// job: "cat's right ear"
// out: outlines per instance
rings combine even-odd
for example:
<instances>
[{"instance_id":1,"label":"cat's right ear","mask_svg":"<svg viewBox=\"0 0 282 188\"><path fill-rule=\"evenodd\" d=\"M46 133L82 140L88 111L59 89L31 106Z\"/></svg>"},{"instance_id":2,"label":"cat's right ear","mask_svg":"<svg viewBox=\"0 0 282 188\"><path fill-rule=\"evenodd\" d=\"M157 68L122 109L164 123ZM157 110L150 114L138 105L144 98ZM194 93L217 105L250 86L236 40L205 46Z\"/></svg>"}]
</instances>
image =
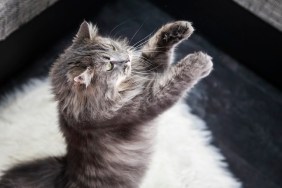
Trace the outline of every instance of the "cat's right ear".
<instances>
[{"instance_id":1,"label":"cat's right ear","mask_svg":"<svg viewBox=\"0 0 282 188\"><path fill-rule=\"evenodd\" d=\"M96 26L92 26L94 25L87 23L89 22L84 21L80 26L80 27L77 33L75 38L74 38L73 42L80 42L86 40L90 40L94 39L98 32L98 30Z\"/></svg>"}]
</instances>

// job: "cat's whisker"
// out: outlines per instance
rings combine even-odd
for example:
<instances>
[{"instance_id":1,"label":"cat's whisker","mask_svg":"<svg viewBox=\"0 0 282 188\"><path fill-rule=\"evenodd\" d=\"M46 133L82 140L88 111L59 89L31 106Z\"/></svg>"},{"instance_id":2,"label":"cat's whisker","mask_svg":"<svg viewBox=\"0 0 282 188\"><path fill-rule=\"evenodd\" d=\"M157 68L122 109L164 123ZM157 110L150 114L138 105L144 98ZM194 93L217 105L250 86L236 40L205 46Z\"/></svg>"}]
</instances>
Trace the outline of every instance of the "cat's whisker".
<instances>
[{"instance_id":1,"label":"cat's whisker","mask_svg":"<svg viewBox=\"0 0 282 188\"><path fill-rule=\"evenodd\" d=\"M149 41L149 39L146 40L140 43L135 47L138 48L139 48L143 46L143 45Z\"/></svg>"},{"instance_id":2,"label":"cat's whisker","mask_svg":"<svg viewBox=\"0 0 282 188\"><path fill-rule=\"evenodd\" d=\"M149 39L144 38L142 39L133 45L135 48L139 48L140 47L147 42L148 42ZM149 36L148 35L148 37L149 37Z\"/></svg>"},{"instance_id":3,"label":"cat's whisker","mask_svg":"<svg viewBox=\"0 0 282 188\"><path fill-rule=\"evenodd\" d=\"M140 58L146 61L150 62L151 61L147 58L143 56L140 56Z\"/></svg>"},{"instance_id":4,"label":"cat's whisker","mask_svg":"<svg viewBox=\"0 0 282 188\"><path fill-rule=\"evenodd\" d=\"M134 38L136 35L140 30L144 24L144 22L143 22L136 32L134 34L131 39L129 43L131 43L131 42Z\"/></svg>"},{"instance_id":5,"label":"cat's whisker","mask_svg":"<svg viewBox=\"0 0 282 188\"><path fill-rule=\"evenodd\" d=\"M152 52L156 52L160 53L161 52L165 52L161 50L155 50L145 49L147 50L142 50L142 52L151 53Z\"/></svg>"},{"instance_id":6,"label":"cat's whisker","mask_svg":"<svg viewBox=\"0 0 282 188\"><path fill-rule=\"evenodd\" d=\"M164 47L159 46L156 46L152 47L147 47L143 50L147 49L145 50L149 50L154 49L155 50L160 49L164 50Z\"/></svg>"},{"instance_id":7,"label":"cat's whisker","mask_svg":"<svg viewBox=\"0 0 282 188\"><path fill-rule=\"evenodd\" d=\"M123 29L121 30L116 32L112 38L116 38L116 37L118 34L119 33L123 32L130 29L129 27Z\"/></svg>"},{"instance_id":8,"label":"cat's whisker","mask_svg":"<svg viewBox=\"0 0 282 188\"><path fill-rule=\"evenodd\" d=\"M126 19L126 20L122 22L113 28L109 34L110 37L111 35L111 33L116 29L130 20L131 19Z\"/></svg>"},{"instance_id":9,"label":"cat's whisker","mask_svg":"<svg viewBox=\"0 0 282 188\"><path fill-rule=\"evenodd\" d=\"M139 74L146 75L150 75L150 73L141 72L137 72L133 71L131 72L134 73L138 75Z\"/></svg>"},{"instance_id":10,"label":"cat's whisker","mask_svg":"<svg viewBox=\"0 0 282 188\"><path fill-rule=\"evenodd\" d=\"M144 41L147 42L149 40L146 38L148 38L156 31L154 31L152 32L146 36L142 39L135 43L133 46L137 47L138 47L141 45L139 44L138 43L142 42L142 44L144 44L144 42L141 41L143 41L146 39L148 40ZM138 46L136 46L136 45L137 45Z\"/></svg>"},{"instance_id":11,"label":"cat's whisker","mask_svg":"<svg viewBox=\"0 0 282 188\"><path fill-rule=\"evenodd\" d=\"M138 49L132 46L131 46L126 49L130 51L137 52L138 50Z\"/></svg>"},{"instance_id":12,"label":"cat's whisker","mask_svg":"<svg viewBox=\"0 0 282 188\"><path fill-rule=\"evenodd\" d=\"M138 59L142 59L143 61L144 62L149 64L153 64L150 60L145 57L141 56L134 56L134 55L131 57L137 57Z\"/></svg>"}]
</instances>

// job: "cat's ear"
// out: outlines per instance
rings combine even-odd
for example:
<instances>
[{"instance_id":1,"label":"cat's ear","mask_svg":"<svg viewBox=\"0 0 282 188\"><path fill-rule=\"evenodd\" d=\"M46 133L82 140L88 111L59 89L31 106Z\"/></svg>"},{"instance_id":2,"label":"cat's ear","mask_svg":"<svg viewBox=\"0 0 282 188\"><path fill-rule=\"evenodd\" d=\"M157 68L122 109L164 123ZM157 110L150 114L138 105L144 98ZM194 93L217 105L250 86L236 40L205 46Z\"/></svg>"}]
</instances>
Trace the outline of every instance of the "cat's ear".
<instances>
[{"instance_id":1,"label":"cat's ear","mask_svg":"<svg viewBox=\"0 0 282 188\"><path fill-rule=\"evenodd\" d=\"M93 78L93 73L90 73L92 72L88 69L87 69L79 75L74 78L74 82L78 84L84 84L86 87L87 88L91 82L92 76Z\"/></svg>"},{"instance_id":2,"label":"cat's ear","mask_svg":"<svg viewBox=\"0 0 282 188\"><path fill-rule=\"evenodd\" d=\"M98 29L97 27L92 25L91 23L89 24L88 22L84 21L80 26L80 27L77 33L75 39L74 37L74 42L80 42L78 41L88 40L86 39L90 40L94 39L97 35L98 33Z\"/></svg>"}]
</instances>

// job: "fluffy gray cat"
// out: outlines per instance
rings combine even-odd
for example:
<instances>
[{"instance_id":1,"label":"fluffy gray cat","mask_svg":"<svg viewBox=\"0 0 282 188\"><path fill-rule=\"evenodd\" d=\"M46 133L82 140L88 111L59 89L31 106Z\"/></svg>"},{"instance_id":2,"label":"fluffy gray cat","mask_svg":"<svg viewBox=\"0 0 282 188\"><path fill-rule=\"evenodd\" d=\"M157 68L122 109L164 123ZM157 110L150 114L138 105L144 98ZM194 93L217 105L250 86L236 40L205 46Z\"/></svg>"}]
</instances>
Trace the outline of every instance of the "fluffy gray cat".
<instances>
[{"instance_id":1,"label":"fluffy gray cat","mask_svg":"<svg viewBox=\"0 0 282 188\"><path fill-rule=\"evenodd\" d=\"M137 188L140 184L150 161L154 135L154 125L152 120L176 103L179 99L201 79L210 73L213 65L210 57L202 52L190 54L177 63L171 65L174 49L178 43L186 39L192 34L193 28L189 22L183 21L178 21L164 25L138 50L128 45L126 40L108 38L100 36L96 26L83 22L72 44L55 62L50 72L50 76L55 97L58 104L59 124L67 144L67 154L63 157L56 157L43 159L18 165L7 171L0 182L0 188Z\"/></svg>"}]
</instances>

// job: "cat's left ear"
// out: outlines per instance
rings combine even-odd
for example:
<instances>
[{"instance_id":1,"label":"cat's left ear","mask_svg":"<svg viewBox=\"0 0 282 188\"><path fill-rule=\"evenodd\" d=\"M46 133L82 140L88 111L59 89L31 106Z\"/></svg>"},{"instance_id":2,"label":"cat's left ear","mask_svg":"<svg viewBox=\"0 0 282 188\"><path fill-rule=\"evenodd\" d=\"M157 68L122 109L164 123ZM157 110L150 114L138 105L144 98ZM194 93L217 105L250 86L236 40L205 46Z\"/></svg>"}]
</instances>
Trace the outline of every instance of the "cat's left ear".
<instances>
[{"instance_id":1,"label":"cat's left ear","mask_svg":"<svg viewBox=\"0 0 282 188\"><path fill-rule=\"evenodd\" d=\"M85 21L80 25L80 27L77 33L75 39L74 37L74 42L78 42L86 40L91 40L95 38L97 36L98 32L98 29L95 24L94 27L92 24Z\"/></svg>"}]
</instances>

